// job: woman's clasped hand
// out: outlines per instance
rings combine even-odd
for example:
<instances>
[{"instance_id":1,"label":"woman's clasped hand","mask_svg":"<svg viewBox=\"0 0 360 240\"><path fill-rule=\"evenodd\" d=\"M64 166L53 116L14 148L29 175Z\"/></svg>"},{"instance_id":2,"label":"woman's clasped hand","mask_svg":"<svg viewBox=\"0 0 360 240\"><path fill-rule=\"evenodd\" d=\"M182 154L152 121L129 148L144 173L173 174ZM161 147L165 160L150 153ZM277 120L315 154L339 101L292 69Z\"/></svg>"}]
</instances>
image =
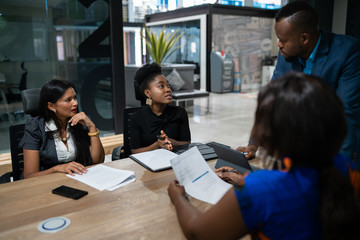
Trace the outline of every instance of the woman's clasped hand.
<instances>
[{"instance_id":1,"label":"woman's clasped hand","mask_svg":"<svg viewBox=\"0 0 360 240\"><path fill-rule=\"evenodd\" d=\"M160 149L161 148L166 149L172 152L173 148L172 144L168 137L162 129L161 132L160 130L161 134L161 135L158 136L158 141L157 141Z\"/></svg>"}]
</instances>

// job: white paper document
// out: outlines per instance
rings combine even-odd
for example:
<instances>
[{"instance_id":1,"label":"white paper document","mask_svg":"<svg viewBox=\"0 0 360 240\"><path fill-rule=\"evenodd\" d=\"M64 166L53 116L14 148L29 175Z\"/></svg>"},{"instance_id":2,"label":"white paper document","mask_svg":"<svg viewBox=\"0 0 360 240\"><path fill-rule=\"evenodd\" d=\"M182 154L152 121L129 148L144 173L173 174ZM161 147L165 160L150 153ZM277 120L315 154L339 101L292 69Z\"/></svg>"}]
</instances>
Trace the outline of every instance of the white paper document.
<instances>
[{"instance_id":1,"label":"white paper document","mask_svg":"<svg viewBox=\"0 0 360 240\"><path fill-rule=\"evenodd\" d=\"M145 167L152 171L155 171L167 169L171 168L171 165L170 160L178 156L177 154L168 150L164 149L156 149L158 150L149 151L130 155L130 158L136 161Z\"/></svg>"},{"instance_id":2,"label":"white paper document","mask_svg":"<svg viewBox=\"0 0 360 240\"><path fill-rule=\"evenodd\" d=\"M186 193L193 197L198 199L212 204L216 204L232 186L232 185L225 182L218 177L213 171L207 163L197 148L194 147L171 160L171 164L177 178L180 184L184 186Z\"/></svg>"},{"instance_id":3,"label":"white paper document","mask_svg":"<svg viewBox=\"0 0 360 240\"><path fill-rule=\"evenodd\" d=\"M106 189L111 191L116 189L129 183L135 181L135 176L133 171L117 169L100 164L89 168L88 167L88 172L82 175L76 174L73 176L67 174L68 177L72 178L88 185L92 187L101 191Z\"/></svg>"}]
</instances>

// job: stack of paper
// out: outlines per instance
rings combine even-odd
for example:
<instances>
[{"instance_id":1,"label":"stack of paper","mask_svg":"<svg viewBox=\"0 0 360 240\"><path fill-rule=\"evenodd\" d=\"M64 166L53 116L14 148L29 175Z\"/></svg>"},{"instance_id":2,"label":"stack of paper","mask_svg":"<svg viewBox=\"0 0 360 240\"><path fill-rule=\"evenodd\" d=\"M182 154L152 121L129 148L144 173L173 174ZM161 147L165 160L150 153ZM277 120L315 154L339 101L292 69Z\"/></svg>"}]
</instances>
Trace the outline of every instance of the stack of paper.
<instances>
[{"instance_id":1,"label":"stack of paper","mask_svg":"<svg viewBox=\"0 0 360 240\"><path fill-rule=\"evenodd\" d=\"M101 191L106 189L107 190L112 191L123 186L127 185L127 184L135 181L135 175L133 171L123 170L113 168L100 164L93 167L88 168L88 172L84 174L80 175L75 173L75 176L67 175L69 177L79 181Z\"/></svg>"},{"instance_id":2,"label":"stack of paper","mask_svg":"<svg viewBox=\"0 0 360 240\"><path fill-rule=\"evenodd\" d=\"M206 162L196 147L194 147L189 150L183 153L177 157L171 160L171 164L175 174L180 184L184 186L186 193L193 197L198 199L212 204L216 204L232 186L219 178L213 171Z\"/></svg>"}]
</instances>

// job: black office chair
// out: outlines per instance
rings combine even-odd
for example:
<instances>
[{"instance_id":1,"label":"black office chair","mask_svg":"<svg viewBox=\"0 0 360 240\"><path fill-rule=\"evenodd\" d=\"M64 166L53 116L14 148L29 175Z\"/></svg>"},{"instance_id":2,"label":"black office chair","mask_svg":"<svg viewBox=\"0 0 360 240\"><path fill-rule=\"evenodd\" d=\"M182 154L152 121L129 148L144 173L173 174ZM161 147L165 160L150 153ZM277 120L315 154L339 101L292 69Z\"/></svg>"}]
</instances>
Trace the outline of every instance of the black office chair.
<instances>
[{"instance_id":1,"label":"black office chair","mask_svg":"<svg viewBox=\"0 0 360 240\"><path fill-rule=\"evenodd\" d=\"M12 165L12 172L6 173L0 177L0 183L10 182L12 177L14 181L19 180L24 167L23 148L18 146L24 134L25 124L20 124L18 125L9 126L10 145ZM30 115L34 117L34 116L38 115L38 108L41 88L35 88L33 89L28 89L21 91L21 95L23 103L25 113Z\"/></svg>"},{"instance_id":2,"label":"black office chair","mask_svg":"<svg viewBox=\"0 0 360 240\"><path fill-rule=\"evenodd\" d=\"M24 111L25 113L30 115L33 117L38 115L39 111L39 104L41 88L34 88L32 89L28 89L21 91L21 95L23 104Z\"/></svg>"},{"instance_id":3,"label":"black office chair","mask_svg":"<svg viewBox=\"0 0 360 240\"><path fill-rule=\"evenodd\" d=\"M130 138L129 129L129 122L131 115L137 111L142 107L134 107L132 108L127 108L123 109L123 146L120 146L114 149L112 153L112 160L116 160L126 158L131 154Z\"/></svg>"},{"instance_id":4,"label":"black office chair","mask_svg":"<svg viewBox=\"0 0 360 240\"><path fill-rule=\"evenodd\" d=\"M0 176L0 184L3 183L11 182L11 177L14 182L20 179L24 167L23 148L18 146L24 134L25 124L21 124L17 125L14 125L9 127L10 147L11 152L12 172L8 172Z\"/></svg>"},{"instance_id":5,"label":"black office chair","mask_svg":"<svg viewBox=\"0 0 360 240\"><path fill-rule=\"evenodd\" d=\"M11 182L12 172L8 172L0 176L0 184L4 183Z\"/></svg>"},{"instance_id":6,"label":"black office chair","mask_svg":"<svg viewBox=\"0 0 360 240\"><path fill-rule=\"evenodd\" d=\"M12 173L13 181L15 181L19 180L24 167L24 165L23 148L18 146L24 134L25 124L19 124L21 125L17 125L11 126L9 127L10 143L11 153L12 169Z\"/></svg>"}]
</instances>

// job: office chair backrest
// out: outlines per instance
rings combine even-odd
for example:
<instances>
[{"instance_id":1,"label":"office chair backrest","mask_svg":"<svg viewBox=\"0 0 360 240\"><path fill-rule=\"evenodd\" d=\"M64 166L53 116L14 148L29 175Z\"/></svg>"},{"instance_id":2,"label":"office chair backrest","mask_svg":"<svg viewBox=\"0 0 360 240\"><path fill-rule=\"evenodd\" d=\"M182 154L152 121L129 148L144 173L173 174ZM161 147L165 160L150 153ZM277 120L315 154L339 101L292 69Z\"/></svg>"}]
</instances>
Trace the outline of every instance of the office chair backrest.
<instances>
[{"instance_id":1,"label":"office chair backrest","mask_svg":"<svg viewBox=\"0 0 360 240\"><path fill-rule=\"evenodd\" d=\"M30 114L32 116L37 116L39 112L39 104L41 88L34 88L32 89L28 89L21 91L21 95L24 109L24 111L26 114Z\"/></svg>"},{"instance_id":2,"label":"office chair backrest","mask_svg":"<svg viewBox=\"0 0 360 240\"><path fill-rule=\"evenodd\" d=\"M10 143L11 152L12 168L13 181L19 180L24 167L24 165L23 148L18 146L24 134L25 124L21 124L19 125L14 125L9 127Z\"/></svg>"},{"instance_id":3,"label":"office chair backrest","mask_svg":"<svg viewBox=\"0 0 360 240\"><path fill-rule=\"evenodd\" d=\"M124 149L123 158L128 158L131 153L130 139L129 122L130 118L132 115L133 114L140 109L142 108L140 107L135 107L131 108L127 108L123 109L123 132L124 146L123 151Z\"/></svg>"},{"instance_id":4,"label":"office chair backrest","mask_svg":"<svg viewBox=\"0 0 360 240\"><path fill-rule=\"evenodd\" d=\"M12 175L14 181L19 180L24 167L23 148L18 146L24 134L25 124L21 124L19 125L14 125L9 127L10 145L12 165ZM41 88L36 88L34 89L28 89L21 91L21 95L23 103L25 113L34 116L38 115L39 110L38 109L40 94Z\"/></svg>"}]
</instances>

